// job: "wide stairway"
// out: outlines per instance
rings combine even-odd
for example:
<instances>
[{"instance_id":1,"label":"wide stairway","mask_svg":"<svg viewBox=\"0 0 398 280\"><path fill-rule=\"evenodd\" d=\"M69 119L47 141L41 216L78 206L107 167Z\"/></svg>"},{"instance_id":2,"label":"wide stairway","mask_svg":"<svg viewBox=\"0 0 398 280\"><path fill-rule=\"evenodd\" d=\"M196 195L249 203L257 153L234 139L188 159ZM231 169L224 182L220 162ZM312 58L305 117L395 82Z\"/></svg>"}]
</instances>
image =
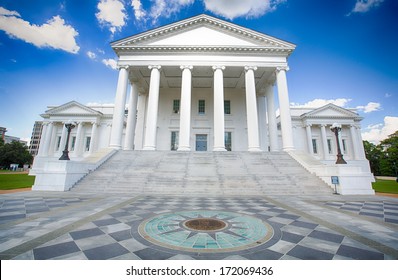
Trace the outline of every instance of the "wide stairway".
<instances>
[{"instance_id":1,"label":"wide stairway","mask_svg":"<svg viewBox=\"0 0 398 280\"><path fill-rule=\"evenodd\" d=\"M193 194L198 195L257 195L261 194L276 195L314 195L329 194L333 192L331 188L314 175L308 172L285 152L261 152L257 153L241 152L173 152L151 151L119 151L95 171L89 174L76 184L72 190L77 192L100 193L158 194L187 195Z\"/></svg>"}]
</instances>

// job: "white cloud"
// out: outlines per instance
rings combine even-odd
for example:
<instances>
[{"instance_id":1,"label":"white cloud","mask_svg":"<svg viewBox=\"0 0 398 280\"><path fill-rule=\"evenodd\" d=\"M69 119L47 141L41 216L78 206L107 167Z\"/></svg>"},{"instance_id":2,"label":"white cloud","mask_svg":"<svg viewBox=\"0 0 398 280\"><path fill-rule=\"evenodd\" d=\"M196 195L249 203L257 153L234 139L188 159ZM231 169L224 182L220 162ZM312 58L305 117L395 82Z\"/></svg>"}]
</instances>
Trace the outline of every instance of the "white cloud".
<instances>
[{"instance_id":1,"label":"white cloud","mask_svg":"<svg viewBox=\"0 0 398 280\"><path fill-rule=\"evenodd\" d=\"M59 15L55 16L42 25L36 25L22 19L19 13L15 11L10 11L4 8L0 7L0 30L4 31L12 38L17 38L41 48L47 47L66 51L72 53L78 53L80 48L74 38L78 36L78 32L70 25L65 24L65 21Z\"/></svg>"},{"instance_id":2,"label":"white cloud","mask_svg":"<svg viewBox=\"0 0 398 280\"><path fill-rule=\"evenodd\" d=\"M351 99L341 98L337 99L328 99L330 100L324 99L315 99L304 104L292 103L291 104L292 106L297 107L301 107L318 108L326 105L331 103L337 106L344 107L348 104L347 103L351 101Z\"/></svg>"},{"instance_id":3,"label":"white cloud","mask_svg":"<svg viewBox=\"0 0 398 280\"><path fill-rule=\"evenodd\" d=\"M362 132L362 136L363 140L366 140L375 144L378 144L396 131L398 130L398 117L388 116L387 115L384 119L384 124L382 124L372 125L368 127L366 132Z\"/></svg>"},{"instance_id":4,"label":"white cloud","mask_svg":"<svg viewBox=\"0 0 398 280\"><path fill-rule=\"evenodd\" d=\"M227 18L232 20L237 17L256 18L261 16L268 12L275 10L280 3L285 2L285 0L248 0L244 1L240 0L203 0L205 5L206 9L216 14Z\"/></svg>"},{"instance_id":5,"label":"white cloud","mask_svg":"<svg viewBox=\"0 0 398 280\"><path fill-rule=\"evenodd\" d=\"M367 105L363 106L357 106L356 109L365 113L369 113L374 111L378 111L381 110L381 104L379 103L373 102L369 102Z\"/></svg>"},{"instance_id":6,"label":"white cloud","mask_svg":"<svg viewBox=\"0 0 398 280\"><path fill-rule=\"evenodd\" d=\"M153 23L155 23L159 17L165 17L167 18L174 14L178 12L182 9L194 3L195 0L152 0L153 4L150 11L150 16L153 20Z\"/></svg>"},{"instance_id":7,"label":"white cloud","mask_svg":"<svg viewBox=\"0 0 398 280\"><path fill-rule=\"evenodd\" d=\"M102 62L104 64L108 67L112 69L115 69L116 71L117 67L117 61L114 59L103 59Z\"/></svg>"},{"instance_id":8,"label":"white cloud","mask_svg":"<svg viewBox=\"0 0 398 280\"><path fill-rule=\"evenodd\" d=\"M134 13L136 20L142 20L146 16L146 12L147 11L143 10L141 0L132 0L131 5L133 7L134 11Z\"/></svg>"},{"instance_id":9,"label":"white cloud","mask_svg":"<svg viewBox=\"0 0 398 280\"><path fill-rule=\"evenodd\" d=\"M0 7L0 15L9 16L15 16L20 17L20 14L18 12L14 11L10 11L2 7Z\"/></svg>"},{"instance_id":10,"label":"white cloud","mask_svg":"<svg viewBox=\"0 0 398 280\"><path fill-rule=\"evenodd\" d=\"M120 30L126 23L127 15L125 12L124 3L118 0L102 0L98 3L97 7L99 11L96 15L97 18L100 23L108 26L112 34L116 32L116 30Z\"/></svg>"},{"instance_id":11,"label":"white cloud","mask_svg":"<svg viewBox=\"0 0 398 280\"><path fill-rule=\"evenodd\" d=\"M357 1L352 11L354 13L363 13L367 12L371 9L376 7L380 5L384 0L357 0Z\"/></svg>"},{"instance_id":12,"label":"white cloud","mask_svg":"<svg viewBox=\"0 0 398 280\"><path fill-rule=\"evenodd\" d=\"M86 53L89 58L93 60L95 60L96 56L96 54L94 52L88 51Z\"/></svg>"}]
</instances>

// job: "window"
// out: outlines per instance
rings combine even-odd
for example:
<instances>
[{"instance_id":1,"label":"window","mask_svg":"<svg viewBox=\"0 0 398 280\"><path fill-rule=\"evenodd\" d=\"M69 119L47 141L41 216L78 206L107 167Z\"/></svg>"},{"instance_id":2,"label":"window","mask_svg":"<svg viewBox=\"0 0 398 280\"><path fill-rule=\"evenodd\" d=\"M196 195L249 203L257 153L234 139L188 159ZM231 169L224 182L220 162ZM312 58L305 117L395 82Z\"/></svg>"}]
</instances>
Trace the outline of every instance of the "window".
<instances>
[{"instance_id":1,"label":"window","mask_svg":"<svg viewBox=\"0 0 398 280\"><path fill-rule=\"evenodd\" d=\"M86 137L85 151L89 151L90 147L91 139L91 137Z\"/></svg>"},{"instance_id":2,"label":"window","mask_svg":"<svg viewBox=\"0 0 398 280\"><path fill-rule=\"evenodd\" d=\"M76 138L74 135L72 138L71 145L71 149L69 150L74 151L75 150L75 146Z\"/></svg>"},{"instance_id":3,"label":"window","mask_svg":"<svg viewBox=\"0 0 398 280\"><path fill-rule=\"evenodd\" d=\"M331 139L327 139L328 150L329 154L332 154L332 148Z\"/></svg>"},{"instance_id":4,"label":"window","mask_svg":"<svg viewBox=\"0 0 398 280\"><path fill-rule=\"evenodd\" d=\"M232 149L232 133L230 132L225 132L225 147L227 151L231 151Z\"/></svg>"},{"instance_id":5,"label":"window","mask_svg":"<svg viewBox=\"0 0 398 280\"><path fill-rule=\"evenodd\" d=\"M173 113L178 114L180 110L180 101L178 98L177 100L173 100Z\"/></svg>"},{"instance_id":6,"label":"window","mask_svg":"<svg viewBox=\"0 0 398 280\"><path fill-rule=\"evenodd\" d=\"M224 114L228 115L231 114L231 104L230 100L225 100L224 103Z\"/></svg>"},{"instance_id":7,"label":"window","mask_svg":"<svg viewBox=\"0 0 398 280\"><path fill-rule=\"evenodd\" d=\"M346 144L346 140L344 139L342 139L342 147L343 145L342 149L342 153L345 154L347 153Z\"/></svg>"},{"instance_id":8,"label":"window","mask_svg":"<svg viewBox=\"0 0 398 280\"><path fill-rule=\"evenodd\" d=\"M316 154L317 154L317 140L316 139L312 139L313 153Z\"/></svg>"},{"instance_id":9,"label":"window","mask_svg":"<svg viewBox=\"0 0 398 280\"><path fill-rule=\"evenodd\" d=\"M57 145L56 150L59 151L60 150L61 136L58 136L57 141ZM34 140L33 144L36 144Z\"/></svg>"},{"instance_id":10,"label":"window","mask_svg":"<svg viewBox=\"0 0 398 280\"><path fill-rule=\"evenodd\" d=\"M177 131L172 131L171 134L171 149L172 151L176 151L178 148L179 142L178 144L179 138L179 132Z\"/></svg>"},{"instance_id":11,"label":"window","mask_svg":"<svg viewBox=\"0 0 398 280\"><path fill-rule=\"evenodd\" d=\"M198 114L203 115L205 114L205 100L199 100L198 105Z\"/></svg>"}]
</instances>

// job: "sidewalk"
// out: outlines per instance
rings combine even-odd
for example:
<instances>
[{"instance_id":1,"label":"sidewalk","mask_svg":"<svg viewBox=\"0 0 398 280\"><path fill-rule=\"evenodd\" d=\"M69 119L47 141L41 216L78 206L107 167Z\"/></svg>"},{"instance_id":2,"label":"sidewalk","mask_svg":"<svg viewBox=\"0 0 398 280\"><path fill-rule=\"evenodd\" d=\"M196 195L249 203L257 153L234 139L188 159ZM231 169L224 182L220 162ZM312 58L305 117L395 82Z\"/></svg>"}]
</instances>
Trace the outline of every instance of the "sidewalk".
<instances>
[{"instance_id":1,"label":"sidewalk","mask_svg":"<svg viewBox=\"0 0 398 280\"><path fill-rule=\"evenodd\" d=\"M170 259L380 259L398 259L398 198L383 196L311 196L207 197L103 195L96 195L73 192L58 193L50 192L18 192L0 195L0 259L7 259ZM227 226L213 233L197 232L186 227L183 222L188 219L202 218L201 215L224 221ZM174 219L172 223L162 223L162 219ZM260 230L249 232L252 227Z\"/></svg>"}]
</instances>

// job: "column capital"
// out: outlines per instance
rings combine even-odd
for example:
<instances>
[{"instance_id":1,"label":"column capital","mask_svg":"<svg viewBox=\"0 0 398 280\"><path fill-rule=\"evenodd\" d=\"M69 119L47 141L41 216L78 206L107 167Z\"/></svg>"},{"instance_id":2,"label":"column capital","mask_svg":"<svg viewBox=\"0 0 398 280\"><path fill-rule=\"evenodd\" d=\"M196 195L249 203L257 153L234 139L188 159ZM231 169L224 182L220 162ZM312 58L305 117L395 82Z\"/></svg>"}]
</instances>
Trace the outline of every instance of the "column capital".
<instances>
[{"instance_id":1,"label":"column capital","mask_svg":"<svg viewBox=\"0 0 398 280\"><path fill-rule=\"evenodd\" d=\"M159 65L149 65L148 67L150 70L155 69L159 70L160 72L161 66Z\"/></svg>"},{"instance_id":2,"label":"column capital","mask_svg":"<svg viewBox=\"0 0 398 280\"><path fill-rule=\"evenodd\" d=\"M285 71L286 72L290 70L291 69L287 66L280 66L276 67L276 72Z\"/></svg>"},{"instance_id":3,"label":"column capital","mask_svg":"<svg viewBox=\"0 0 398 280\"><path fill-rule=\"evenodd\" d=\"M255 66L246 66L244 67L245 71L246 72L250 70L256 71L257 69L257 67Z\"/></svg>"},{"instance_id":4,"label":"column capital","mask_svg":"<svg viewBox=\"0 0 398 280\"><path fill-rule=\"evenodd\" d=\"M118 70L119 70L123 69L128 70L129 66L130 65L119 65L117 66Z\"/></svg>"},{"instance_id":5,"label":"column capital","mask_svg":"<svg viewBox=\"0 0 398 280\"><path fill-rule=\"evenodd\" d=\"M191 70L193 69L193 66L191 65L181 65L180 68L182 70L186 69Z\"/></svg>"},{"instance_id":6,"label":"column capital","mask_svg":"<svg viewBox=\"0 0 398 280\"><path fill-rule=\"evenodd\" d=\"M312 124L308 124L308 123L303 126L305 127L312 127Z\"/></svg>"},{"instance_id":7,"label":"column capital","mask_svg":"<svg viewBox=\"0 0 398 280\"><path fill-rule=\"evenodd\" d=\"M321 127L325 127L325 128L329 125L327 124L320 124Z\"/></svg>"},{"instance_id":8,"label":"column capital","mask_svg":"<svg viewBox=\"0 0 398 280\"><path fill-rule=\"evenodd\" d=\"M225 66L214 66L212 67L213 71L215 71L219 69L221 70L225 70Z\"/></svg>"}]
</instances>

